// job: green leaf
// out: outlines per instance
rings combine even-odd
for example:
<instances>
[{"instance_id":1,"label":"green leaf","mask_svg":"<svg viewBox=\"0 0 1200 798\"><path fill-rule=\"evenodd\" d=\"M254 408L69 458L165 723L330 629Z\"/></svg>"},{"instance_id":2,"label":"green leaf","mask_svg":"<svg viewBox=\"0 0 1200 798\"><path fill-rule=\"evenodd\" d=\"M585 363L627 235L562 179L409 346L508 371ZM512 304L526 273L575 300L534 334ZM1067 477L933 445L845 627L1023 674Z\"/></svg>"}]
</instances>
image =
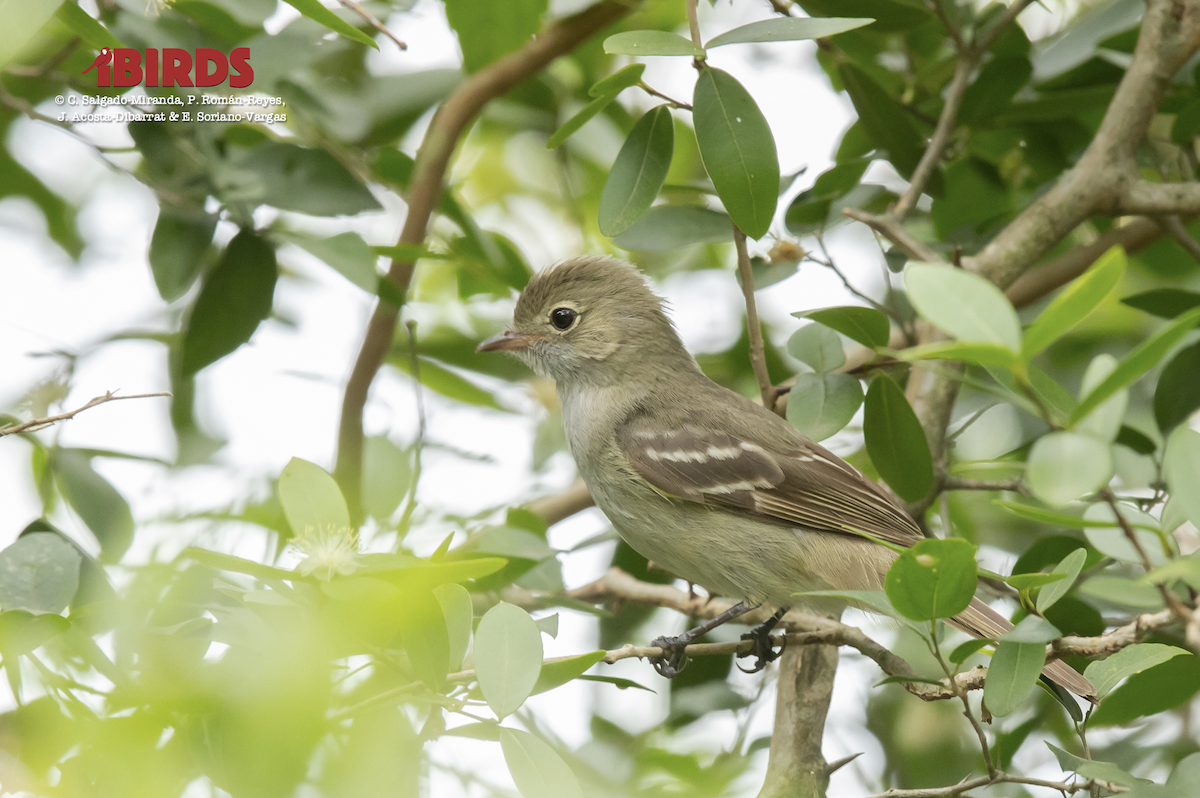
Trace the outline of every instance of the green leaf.
<instances>
[{"instance_id":1,"label":"green leaf","mask_svg":"<svg viewBox=\"0 0 1200 798\"><path fill-rule=\"evenodd\" d=\"M1063 770L1077 773L1085 778L1096 779L1118 786L1127 787L1134 787L1140 784L1148 784L1147 780L1134 777L1112 763L1081 758L1063 750L1047 742L1047 746L1051 749Z\"/></svg>"},{"instance_id":2,"label":"green leaf","mask_svg":"<svg viewBox=\"0 0 1200 798\"><path fill-rule=\"evenodd\" d=\"M19 667L14 658L32 653L51 640L70 630L72 621L59 615L53 614L34 615L22 610L8 610L0 614L0 654L6 659L13 658L10 667Z\"/></svg>"},{"instance_id":3,"label":"green leaf","mask_svg":"<svg viewBox=\"0 0 1200 798\"><path fill-rule=\"evenodd\" d=\"M1078 423L1074 427L1074 431L1090 435L1106 443L1113 443L1119 432L1129 403L1129 390L1122 389L1115 392ZM1083 378L1080 390L1081 397L1088 394L1112 374L1118 365L1114 356L1102 352L1090 362Z\"/></svg>"},{"instance_id":4,"label":"green leaf","mask_svg":"<svg viewBox=\"0 0 1200 798\"><path fill-rule=\"evenodd\" d=\"M589 97L600 97L606 95L615 95L626 89L639 83L645 70L645 64L636 63L625 67L613 74L596 82L589 90Z\"/></svg>"},{"instance_id":5,"label":"green leaf","mask_svg":"<svg viewBox=\"0 0 1200 798\"><path fill-rule=\"evenodd\" d=\"M529 733L504 727L500 734L500 742L506 763L516 785L523 798L583 798L583 794L575 774L549 744Z\"/></svg>"},{"instance_id":6,"label":"green leaf","mask_svg":"<svg viewBox=\"0 0 1200 798\"><path fill-rule=\"evenodd\" d=\"M1029 615L1024 618L1011 629L1001 635L998 639L1000 643L1036 643L1045 644L1062 636L1061 631L1048 621L1035 615Z\"/></svg>"},{"instance_id":7,"label":"green leaf","mask_svg":"<svg viewBox=\"0 0 1200 798\"><path fill-rule=\"evenodd\" d=\"M420 357L418 365L419 369L419 380L422 385L438 393L462 403L499 410L505 410L492 393L445 367L424 357ZM388 362L402 372L411 374L411 358L405 352L402 356L390 358Z\"/></svg>"},{"instance_id":8,"label":"green leaf","mask_svg":"<svg viewBox=\"0 0 1200 798\"><path fill-rule=\"evenodd\" d=\"M1001 500L994 500L994 504L1001 506L1023 518L1041 523L1070 528L1084 529L1098 524L1082 517L1055 512L1023 503ZM1106 525L1116 527L1116 523Z\"/></svg>"},{"instance_id":9,"label":"green leaf","mask_svg":"<svg viewBox=\"0 0 1200 798\"><path fill-rule=\"evenodd\" d=\"M378 50L378 46L374 39L345 21L321 4L319 0L284 0L306 17L331 30L347 38Z\"/></svg>"},{"instance_id":10,"label":"green leaf","mask_svg":"<svg viewBox=\"0 0 1200 798\"><path fill-rule=\"evenodd\" d=\"M1160 373L1154 396L1154 414L1159 428L1164 434L1186 420L1200 408L1200 342L1180 350Z\"/></svg>"},{"instance_id":11,"label":"green leaf","mask_svg":"<svg viewBox=\"0 0 1200 798\"><path fill-rule=\"evenodd\" d=\"M541 671L543 651L540 631L527 612L511 604L500 602L483 616L475 632L474 658L480 688L490 708L500 719L510 714L522 705L533 689Z\"/></svg>"},{"instance_id":12,"label":"green leaf","mask_svg":"<svg viewBox=\"0 0 1200 798\"><path fill-rule=\"evenodd\" d=\"M1063 506L1104 486L1113 475L1113 467L1110 447L1093 437L1073 432L1054 432L1046 435L1036 441L1031 449L1026 467L1025 480L1034 495L1051 506Z\"/></svg>"},{"instance_id":13,"label":"green leaf","mask_svg":"<svg viewBox=\"0 0 1200 798\"><path fill-rule=\"evenodd\" d=\"M864 396L861 384L857 378L844 374L816 374L804 373L798 375L788 395L787 408L787 421L812 440L821 442L846 426L862 404Z\"/></svg>"},{"instance_id":14,"label":"green leaf","mask_svg":"<svg viewBox=\"0 0 1200 798\"><path fill-rule=\"evenodd\" d=\"M552 638L556 638L558 633L559 619L558 612L553 614L535 619L535 623L541 633L549 635Z\"/></svg>"},{"instance_id":15,"label":"green leaf","mask_svg":"<svg viewBox=\"0 0 1200 798\"><path fill-rule=\"evenodd\" d=\"M1148 291L1127 297L1121 300L1123 304L1163 318L1173 319L1192 309L1200 307L1200 293L1171 288L1162 288Z\"/></svg>"},{"instance_id":16,"label":"green leaf","mask_svg":"<svg viewBox=\"0 0 1200 798\"><path fill-rule=\"evenodd\" d=\"M278 230L273 233L274 238L300 247L328 265L356 286L372 294L376 293L379 282L379 275L376 269L376 254L358 233L347 232L328 237L320 237L297 231Z\"/></svg>"},{"instance_id":17,"label":"green leaf","mask_svg":"<svg viewBox=\"0 0 1200 798\"><path fill-rule=\"evenodd\" d=\"M206 255L209 250L218 219L216 215L208 214L198 210L190 211L162 205L151 240L149 251L149 260L155 283L161 297L168 302L174 301L185 293L199 275ZM63 7L79 8L72 3Z\"/></svg>"},{"instance_id":18,"label":"green leaf","mask_svg":"<svg viewBox=\"0 0 1200 798\"><path fill-rule=\"evenodd\" d=\"M186 320L182 343L182 369L185 376L190 375L226 356L251 339L259 324L270 314L277 277L275 252L268 242L250 230L243 229L230 242L216 267L208 275Z\"/></svg>"},{"instance_id":19,"label":"green leaf","mask_svg":"<svg viewBox=\"0 0 1200 798\"><path fill-rule=\"evenodd\" d=\"M985 366L996 366L1009 369L1016 369L1019 360L1017 354L1007 347L994 344L980 343L966 343L958 341L944 341L904 349L897 352L898 358L906 361L929 360L949 360Z\"/></svg>"},{"instance_id":20,"label":"green leaf","mask_svg":"<svg viewBox=\"0 0 1200 798\"><path fill-rule=\"evenodd\" d=\"M451 583L438 585L433 588L433 594L440 606L447 630L449 670L454 671L460 668L469 646L472 629L473 605L469 591L461 585Z\"/></svg>"},{"instance_id":21,"label":"green leaf","mask_svg":"<svg viewBox=\"0 0 1200 798\"><path fill-rule=\"evenodd\" d=\"M1021 573L1009 576L1004 579L1005 582L1018 591L1024 591L1043 586L1063 579L1063 574L1039 573Z\"/></svg>"},{"instance_id":22,"label":"green leaf","mask_svg":"<svg viewBox=\"0 0 1200 798\"><path fill-rule=\"evenodd\" d=\"M907 501L915 501L927 494L933 484L932 459L923 429L899 386L889 376L881 375L872 382L866 394L864 416L864 433L867 452L879 473L898 494Z\"/></svg>"},{"instance_id":23,"label":"green leaf","mask_svg":"<svg viewBox=\"0 0 1200 798\"><path fill-rule=\"evenodd\" d=\"M463 55L465 71L474 73L503 56L516 50L530 40L540 29L542 17L548 8L548 0L509 0L503 3L497 3L490 0L446 0L446 12L448 21L457 34Z\"/></svg>"},{"instance_id":24,"label":"green leaf","mask_svg":"<svg viewBox=\"0 0 1200 798\"><path fill-rule=\"evenodd\" d=\"M748 24L733 29L712 39L704 45L706 49L737 43L759 43L815 39L824 38L871 24L875 20L868 18L802 18L789 17L766 20Z\"/></svg>"},{"instance_id":25,"label":"green leaf","mask_svg":"<svg viewBox=\"0 0 1200 798\"><path fill-rule=\"evenodd\" d=\"M838 72L858 114L858 123L878 149L885 150L891 162L904 177L909 178L919 162L925 147L924 138L917 131L908 113L889 93L862 70L848 62L838 65Z\"/></svg>"},{"instance_id":26,"label":"green leaf","mask_svg":"<svg viewBox=\"0 0 1200 798\"><path fill-rule=\"evenodd\" d=\"M729 242L733 239L732 221L726 214L704 208L689 206L661 205L652 208L646 213L628 230L613 240L614 244L624 249L651 252L661 252L692 244Z\"/></svg>"},{"instance_id":27,"label":"green leaf","mask_svg":"<svg viewBox=\"0 0 1200 798\"><path fill-rule=\"evenodd\" d=\"M556 130L548 139L545 146L549 150L557 148L589 121L603 110L615 100L617 94L609 93L600 96L590 102L582 109Z\"/></svg>"},{"instance_id":28,"label":"green leaf","mask_svg":"<svg viewBox=\"0 0 1200 798\"><path fill-rule=\"evenodd\" d=\"M132 543L134 532L134 524L129 504L121 494L103 477L94 470L88 457L74 449L61 449L54 456L54 467L63 496L95 536L101 547L101 559L111 563L118 562Z\"/></svg>"},{"instance_id":29,"label":"green leaf","mask_svg":"<svg viewBox=\"0 0 1200 798\"><path fill-rule=\"evenodd\" d=\"M1161 593L1152 586L1137 580L1102 573L1086 580L1077 588L1077 592L1082 596L1092 600L1114 605L1142 610L1157 610L1162 608L1164 602Z\"/></svg>"},{"instance_id":30,"label":"green leaf","mask_svg":"<svg viewBox=\"0 0 1200 798\"><path fill-rule=\"evenodd\" d=\"M612 54L638 56L688 56L702 58L706 55L704 49L694 45L691 40L670 32L658 30L635 30L615 34L605 39L603 46L606 53Z\"/></svg>"},{"instance_id":31,"label":"green leaf","mask_svg":"<svg viewBox=\"0 0 1200 798\"><path fill-rule=\"evenodd\" d=\"M1200 690L1200 660L1195 657L1176 657L1132 676L1108 695L1103 704L1092 716L1091 725L1125 725L1140 717L1156 714L1182 705Z\"/></svg>"},{"instance_id":32,"label":"green leaf","mask_svg":"<svg viewBox=\"0 0 1200 798\"><path fill-rule=\"evenodd\" d=\"M94 49L125 47L121 41L116 38L109 30L74 2L64 2L59 8L55 17L65 26Z\"/></svg>"},{"instance_id":33,"label":"green leaf","mask_svg":"<svg viewBox=\"0 0 1200 798\"><path fill-rule=\"evenodd\" d=\"M984 688L984 698L988 711L995 716L1003 717L1015 711L1031 693L1044 666L1046 647L1044 643L1031 643L1003 642L998 645L989 666Z\"/></svg>"},{"instance_id":34,"label":"green leaf","mask_svg":"<svg viewBox=\"0 0 1200 798\"><path fill-rule=\"evenodd\" d=\"M900 554L889 569L884 582L885 591L893 606L902 615L914 621L924 621L952 617L967 608L973 598L977 585L977 565L975 559L975 547L961 537L947 540L933 539L923 540Z\"/></svg>"},{"instance_id":35,"label":"green leaf","mask_svg":"<svg viewBox=\"0 0 1200 798\"><path fill-rule=\"evenodd\" d=\"M363 509L369 516L382 521L388 519L398 507L401 501L408 491L412 480L412 468L408 452L399 448L385 436L369 436L364 441L361 498Z\"/></svg>"},{"instance_id":36,"label":"green leaf","mask_svg":"<svg viewBox=\"0 0 1200 798\"><path fill-rule=\"evenodd\" d=\"M285 142L266 141L246 150L237 150L229 159L231 165L247 176L258 179L246 199L273 206L280 209L320 216L348 215L383 209L366 186L338 160L324 149L303 147Z\"/></svg>"},{"instance_id":37,"label":"green leaf","mask_svg":"<svg viewBox=\"0 0 1200 798\"><path fill-rule=\"evenodd\" d=\"M1085 417L1111 395L1135 381L1160 361L1200 320L1200 308L1194 308L1184 314L1122 359L1114 371L1082 400L1072 413L1070 421L1073 425Z\"/></svg>"},{"instance_id":38,"label":"green leaf","mask_svg":"<svg viewBox=\"0 0 1200 798\"><path fill-rule=\"evenodd\" d=\"M1143 559L1118 524L1112 508L1105 503L1098 502L1088 506L1084 513L1084 519L1106 522L1103 527L1087 527L1085 534L1090 544L1103 554L1125 562L1141 564ZM1153 564L1161 564L1165 559L1157 519L1142 511L1125 503L1118 503L1123 518L1134 527L1135 536Z\"/></svg>"},{"instance_id":39,"label":"green leaf","mask_svg":"<svg viewBox=\"0 0 1200 798\"><path fill-rule=\"evenodd\" d=\"M1087 549L1079 548L1067 555L1055 568L1051 573L1064 575L1063 579L1042 587L1037 596L1036 605L1037 611L1043 614L1059 600L1069 592L1082 570L1087 558Z\"/></svg>"},{"instance_id":40,"label":"green leaf","mask_svg":"<svg viewBox=\"0 0 1200 798\"><path fill-rule=\"evenodd\" d=\"M989 645L993 644L993 641L988 639L971 639L959 645L953 649L948 658L951 663L958 664L962 664L971 656Z\"/></svg>"},{"instance_id":41,"label":"green leaf","mask_svg":"<svg viewBox=\"0 0 1200 798\"><path fill-rule=\"evenodd\" d=\"M1124 272L1127 260L1124 250L1118 246L1114 246L1103 254L1086 272L1067 286L1042 312L1026 332L1021 342L1021 355L1026 360L1031 359L1077 325L1109 295L1119 282Z\"/></svg>"},{"instance_id":42,"label":"green leaf","mask_svg":"<svg viewBox=\"0 0 1200 798\"><path fill-rule=\"evenodd\" d=\"M5 22L0 28L0 70L5 67L55 14L63 0L0 0L0 16Z\"/></svg>"},{"instance_id":43,"label":"green leaf","mask_svg":"<svg viewBox=\"0 0 1200 798\"><path fill-rule=\"evenodd\" d=\"M955 339L965 342L991 344L1019 351L1021 341L1020 326L1015 309L1002 291L989 281L975 274L949 266L921 263L910 263L905 270L905 284L909 300L920 314Z\"/></svg>"},{"instance_id":44,"label":"green leaf","mask_svg":"<svg viewBox=\"0 0 1200 798\"><path fill-rule=\"evenodd\" d=\"M0 552L0 608L7 610L23 609L36 614L48 613L57 614L65 608L74 596L79 584L79 574L82 557L74 546L57 534L50 532L38 532L22 536L15 542Z\"/></svg>"},{"instance_id":45,"label":"green leaf","mask_svg":"<svg viewBox=\"0 0 1200 798\"><path fill-rule=\"evenodd\" d=\"M545 662L542 666L540 674L531 694L535 695L555 688L580 677L586 671L606 656L606 652L601 650L576 656Z\"/></svg>"},{"instance_id":46,"label":"green leaf","mask_svg":"<svg viewBox=\"0 0 1200 798\"><path fill-rule=\"evenodd\" d=\"M768 124L752 97L737 80L724 71L709 67L702 70L697 80L693 102L693 119L697 140L704 165L727 212L740 229L749 237L757 239L765 235L773 219L778 197L780 174L775 142Z\"/></svg>"},{"instance_id":47,"label":"green leaf","mask_svg":"<svg viewBox=\"0 0 1200 798\"><path fill-rule=\"evenodd\" d=\"M888 345L890 334L890 324L886 315L876 309L857 306L842 306L792 313L799 318L808 318L833 329L857 342L869 347L884 347Z\"/></svg>"},{"instance_id":48,"label":"green leaf","mask_svg":"<svg viewBox=\"0 0 1200 798\"><path fill-rule=\"evenodd\" d=\"M840 336L830 328L820 324L809 324L802 327L792 334L787 343L787 350L792 356L805 363L818 373L825 373L834 371L845 364L845 355Z\"/></svg>"},{"instance_id":49,"label":"green leaf","mask_svg":"<svg viewBox=\"0 0 1200 798\"><path fill-rule=\"evenodd\" d=\"M586 674L577 678L582 681L588 681L611 684L622 690L633 688L653 693L657 692L637 682L629 679L604 675L598 675Z\"/></svg>"},{"instance_id":50,"label":"green leaf","mask_svg":"<svg viewBox=\"0 0 1200 798\"><path fill-rule=\"evenodd\" d=\"M1138 454L1145 455L1153 454L1157 450L1157 446L1153 440L1135 428L1123 424L1117 435L1115 443L1125 446Z\"/></svg>"},{"instance_id":51,"label":"green leaf","mask_svg":"<svg viewBox=\"0 0 1200 798\"><path fill-rule=\"evenodd\" d=\"M1028 82L1032 72L1032 65L1027 57L1019 56L994 57L964 91L959 112L959 124L970 125L992 118L1005 109L1011 100Z\"/></svg>"},{"instance_id":52,"label":"green leaf","mask_svg":"<svg viewBox=\"0 0 1200 798\"><path fill-rule=\"evenodd\" d=\"M443 613L440 602L431 590L414 589L406 591L399 616L401 640L415 676L431 688L440 689L450 668L451 657L448 622Z\"/></svg>"},{"instance_id":53,"label":"green leaf","mask_svg":"<svg viewBox=\"0 0 1200 798\"><path fill-rule=\"evenodd\" d=\"M648 111L634 126L622 147L603 187L598 212L599 228L603 234L612 237L625 232L650 208L662 187L670 167L674 145L674 125L670 110L665 104Z\"/></svg>"},{"instance_id":54,"label":"green leaf","mask_svg":"<svg viewBox=\"0 0 1200 798\"><path fill-rule=\"evenodd\" d=\"M342 530L352 528L346 503L336 482L324 469L308 461L293 457L281 472L278 482L279 499L289 524L296 535L303 535L307 530L318 531Z\"/></svg>"},{"instance_id":55,"label":"green leaf","mask_svg":"<svg viewBox=\"0 0 1200 798\"><path fill-rule=\"evenodd\" d=\"M1196 490L1200 482L1200 433L1181 425L1172 433L1167 442L1163 465L1164 477L1170 488L1171 501L1192 524L1200 528L1200 490Z\"/></svg>"},{"instance_id":56,"label":"green leaf","mask_svg":"<svg viewBox=\"0 0 1200 798\"><path fill-rule=\"evenodd\" d=\"M1150 584L1165 584L1170 585L1179 580L1195 589L1200 587L1200 553L1194 552L1189 555L1170 559L1142 576L1141 580Z\"/></svg>"},{"instance_id":57,"label":"green leaf","mask_svg":"<svg viewBox=\"0 0 1200 798\"><path fill-rule=\"evenodd\" d=\"M1187 650L1173 646L1156 643L1141 643L1126 647L1103 660L1091 662L1083 674L1094 684L1098 698L1103 699L1123 679L1157 665L1177 656L1191 654Z\"/></svg>"}]
</instances>

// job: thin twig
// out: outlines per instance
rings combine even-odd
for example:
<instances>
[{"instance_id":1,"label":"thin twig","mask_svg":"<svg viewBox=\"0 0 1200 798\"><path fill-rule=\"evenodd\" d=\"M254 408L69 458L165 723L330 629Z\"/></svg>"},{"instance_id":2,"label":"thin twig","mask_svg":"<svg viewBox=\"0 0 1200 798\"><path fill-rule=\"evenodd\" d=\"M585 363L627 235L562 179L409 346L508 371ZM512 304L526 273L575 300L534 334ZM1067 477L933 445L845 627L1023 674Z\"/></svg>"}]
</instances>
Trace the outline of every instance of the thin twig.
<instances>
[{"instance_id":1,"label":"thin twig","mask_svg":"<svg viewBox=\"0 0 1200 798\"><path fill-rule=\"evenodd\" d=\"M407 44L394 35L384 24L360 4L354 0L338 0L342 5L351 10L357 14L378 31L392 40L402 51L407 50Z\"/></svg>"},{"instance_id":2,"label":"thin twig","mask_svg":"<svg viewBox=\"0 0 1200 798\"><path fill-rule=\"evenodd\" d=\"M171 392L161 392L119 396L110 391L103 395L91 399L84 405L74 410L53 416L29 420L18 424L0 427L0 437L18 434L37 432L58 422L71 419L76 415L93 407L113 401L158 397L172 397Z\"/></svg>"},{"instance_id":3,"label":"thin twig","mask_svg":"<svg viewBox=\"0 0 1200 798\"><path fill-rule=\"evenodd\" d=\"M824 236L820 232L813 234L824 257L824 261L817 260L810 255L809 259L831 270L840 279L844 286L850 293L866 302L874 308L894 319L899 323L901 320L896 315L892 309L863 293L853 286L846 275L836 264L828 250L824 241Z\"/></svg>"},{"instance_id":4,"label":"thin twig","mask_svg":"<svg viewBox=\"0 0 1200 798\"><path fill-rule=\"evenodd\" d=\"M417 504L416 494L422 468L422 456L426 435L426 417L422 387L420 381L419 358L416 337L416 321L410 320L405 323L408 336L410 362L418 415L418 435L413 447L414 453L414 465L406 505L397 527L399 538L403 539L407 532Z\"/></svg>"},{"instance_id":5,"label":"thin twig","mask_svg":"<svg viewBox=\"0 0 1200 798\"><path fill-rule=\"evenodd\" d=\"M660 92L647 84L643 81L639 81L637 85L644 91L649 94L664 100L670 105L676 108L690 111L694 109L691 104L677 100L665 94Z\"/></svg>"},{"instance_id":6,"label":"thin twig","mask_svg":"<svg viewBox=\"0 0 1200 798\"><path fill-rule=\"evenodd\" d=\"M692 42L698 49L703 47L698 21L697 0L686 0L686 13L689 25L689 30Z\"/></svg>"},{"instance_id":7,"label":"thin twig","mask_svg":"<svg viewBox=\"0 0 1200 798\"><path fill-rule=\"evenodd\" d=\"M924 262L943 262L941 256L922 242L912 237L900 224L890 217L877 215L854 208L845 208L842 213L847 217L867 224L905 252L911 259Z\"/></svg>"},{"instance_id":8,"label":"thin twig","mask_svg":"<svg viewBox=\"0 0 1200 798\"><path fill-rule=\"evenodd\" d=\"M733 225L738 268L746 309L750 358L754 373L759 385L764 408L775 409L775 388L770 378L765 359L765 351L761 327L756 307L754 281L751 263L746 244L746 236L736 224Z\"/></svg>"},{"instance_id":9,"label":"thin twig","mask_svg":"<svg viewBox=\"0 0 1200 798\"><path fill-rule=\"evenodd\" d=\"M973 42L973 46L977 52L986 51L1007 26L1014 21L1031 4L1036 0L1017 0L1006 9L986 31Z\"/></svg>"},{"instance_id":10,"label":"thin twig","mask_svg":"<svg viewBox=\"0 0 1200 798\"><path fill-rule=\"evenodd\" d=\"M952 79L948 87L943 108L932 136L917 166L914 170L908 187L890 213L898 222L902 222L916 206L929 180L935 171L954 129L962 99L977 61L973 55L969 55L960 48L959 59ZM940 0L934 1L940 8Z\"/></svg>"},{"instance_id":11,"label":"thin twig","mask_svg":"<svg viewBox=\"0 0 1200 798\"><path fill-rule=\"evenodd\" d=\"M1154 221L1195 259L1200 262L1200 243L1191 234L1177 215L1155 216Z\"/></svg>"}]
</instances>

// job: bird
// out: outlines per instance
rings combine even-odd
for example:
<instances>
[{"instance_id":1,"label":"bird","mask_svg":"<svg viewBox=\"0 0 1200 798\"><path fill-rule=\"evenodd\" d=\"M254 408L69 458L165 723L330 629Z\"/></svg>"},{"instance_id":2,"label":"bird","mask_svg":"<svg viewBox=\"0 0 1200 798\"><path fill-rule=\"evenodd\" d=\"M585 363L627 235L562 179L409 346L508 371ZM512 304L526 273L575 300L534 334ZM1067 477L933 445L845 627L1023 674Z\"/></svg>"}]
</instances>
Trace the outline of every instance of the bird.
<instances>
[{"instance_id":1,"label":"bird","mask_svg":"<svg viewBox=\"0 0 1200 798\"><path fill-rule=\"evenodd\" d=\"M679 636L663 636L654 641L665 653L653 662L660 675L673 678L686 664L683 647L715 626L762 605L777 608L771 618L746 637L755 641L756 671L775 657L768 634L792 606L837 617L846 601L802 595L814 591L882 591L886 573L898 554L886 544L907 548L924 539L923 531L886 490L770 410L709 379L688 351L643 274L634 265L604 256L582 256L565 260L534 275L518 298L510 326L478 345L476 352L510 352L539 374L555 380L569 449L592 496L622 538L637 552L679 577L706 588L710 594L742 599L720 616ZM1013 624L977 597L949 623L976 638L996 639ZM1043 676L1091 702L1097 701L1092 683L1058 659L1045 665Z\"/></svg>"}]
</instances>

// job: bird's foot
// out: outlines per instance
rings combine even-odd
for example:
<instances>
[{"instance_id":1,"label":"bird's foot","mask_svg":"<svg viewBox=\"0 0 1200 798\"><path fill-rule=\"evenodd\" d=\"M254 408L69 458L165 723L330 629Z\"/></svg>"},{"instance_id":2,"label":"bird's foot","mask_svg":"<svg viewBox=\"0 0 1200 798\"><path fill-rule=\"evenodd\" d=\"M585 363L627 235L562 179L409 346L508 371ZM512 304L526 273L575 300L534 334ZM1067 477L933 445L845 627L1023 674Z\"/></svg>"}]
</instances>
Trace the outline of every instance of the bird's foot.
<instances>
[{"instance_id":1,"label":"bird's foot","mask_svg":"<svg viewBox=\"0 0 1200 798\"><path fill-rule=\"evenodd\" d=\"M776 616L745 634L741 635L741 640L749 640L753 642L753 646L747 653L737 655L740 657L751 656L757 657L751 669L742 668L738 663L738 668L746 673L756 673L763 670L769 663L779 658L786 646L786 637L780 639L780 646L777 652L774 647L774 640L771 636L772 631L778 623L779 616Z\"/></svg>"},{"instance_id":2,"label":"bird's foot","mask_svg":"<svg viewBox=\"0 0 1200 798\"><path fill-rule=\"evenodd\" d=\"M663 649L663 655L649 658L657 673L665 678L672 679L679 675L686 666L689 660L685 652L686 646L692 642L693 638L686 634L675 636L661 636L653 640L651 645Z\"/></svg>"}]
</instances>

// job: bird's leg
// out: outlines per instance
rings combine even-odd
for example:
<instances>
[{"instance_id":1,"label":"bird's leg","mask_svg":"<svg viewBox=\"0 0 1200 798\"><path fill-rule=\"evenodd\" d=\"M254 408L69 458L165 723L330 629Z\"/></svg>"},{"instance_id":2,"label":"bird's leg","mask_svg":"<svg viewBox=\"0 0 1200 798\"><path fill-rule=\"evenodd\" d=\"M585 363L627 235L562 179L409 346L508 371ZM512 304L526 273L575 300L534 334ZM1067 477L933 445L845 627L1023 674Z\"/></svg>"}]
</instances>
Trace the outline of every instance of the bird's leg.
<instances>
[{"instance_id":1,"label":"bird's leg","mask_svg":"<svg viewBox=\"0 0 1200 798\"><path fill-rule=\"evenodd\" d=\"M687 664L684 648L695 640L713 629L754 609L743 602L739 603L706 622L677 636L661 636L652 641L652 645L663 649L663 654L650 660L659 674L666 678L675 678Z\"/></svg>"},{"instance_id":2,"label":"bird's leg","mask_svg":"<svg viewBox=\"0 0 1200 798\"><path fill-rule=\"evenodd\" d=\"M770 634L788 610L788 608L780 608L768 620L751 631L741 636L742 640L754 640L754 647L746 655L754 655L757 659L752 668L748 670L738 665L739 669L746 673L755 673L764 669L766 665L778 658L786 645L786 637L778 653L774 650Z\"/></svg>"}]
</instances>

